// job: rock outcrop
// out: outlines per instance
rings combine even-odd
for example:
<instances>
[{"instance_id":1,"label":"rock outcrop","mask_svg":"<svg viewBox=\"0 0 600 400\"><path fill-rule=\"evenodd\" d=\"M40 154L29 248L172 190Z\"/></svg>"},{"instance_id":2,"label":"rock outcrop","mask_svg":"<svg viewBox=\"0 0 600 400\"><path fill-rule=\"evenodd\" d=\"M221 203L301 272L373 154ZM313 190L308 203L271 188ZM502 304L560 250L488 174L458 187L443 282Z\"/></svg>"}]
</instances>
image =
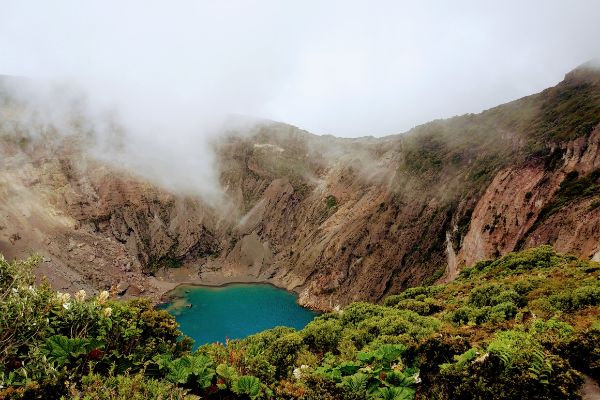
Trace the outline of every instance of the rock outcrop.
<instances>
[{"instance_id":1,"label":"rock outcrop","mask_svg":"<svg viewBox=\"0 0 600 400\"><path fill-rule=\"evenodd\" d=\"M214 146L224 200L217 206L201 197L170 192L127 171L94 158L87 150L88 140L81 136L41 135L34 138L13 132L4 132L0 146L0 252L9 257L21 257L35 251L45 257L37 272L60 290L112 288L126 296L158 296L178 282L265 281L298 292L300 303L323 310L358 300L378 301L384 296L418 284L453 278L465 264L518 249L549 243L562 251L600 260L600 74L584 68L570 73L557 87L484 112L426 124L402 135L381 138L341 139L325 136L316 136L284 124L260 123L250 133L225 135Z\"/></svg>"}]
</instances>

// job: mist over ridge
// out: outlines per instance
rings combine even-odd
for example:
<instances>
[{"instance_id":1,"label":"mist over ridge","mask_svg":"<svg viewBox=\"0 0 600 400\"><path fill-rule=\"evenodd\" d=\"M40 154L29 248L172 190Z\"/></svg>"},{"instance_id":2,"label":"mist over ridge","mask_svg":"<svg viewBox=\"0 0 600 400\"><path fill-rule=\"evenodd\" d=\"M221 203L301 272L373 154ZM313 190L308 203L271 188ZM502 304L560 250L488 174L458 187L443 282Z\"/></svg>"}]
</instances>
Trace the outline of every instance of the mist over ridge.
<instances>
[{"instance_id":1,"label":"mist over ridge","mask_svg":"<svg viewBox=\"0 0 600 400\"><path fill-rule=\"evenodd\" d=\"M35 136L42 129L60 135L89 134L95 141L87 150L96 157L157 183L164 188L186 194L199 194L217 205L223 200L214 142L226 132L253 132L273 120L315 133L348 138L397 134L436 119L480 111L542 90L561 80L564 73L600 53L595 37L600 37L600 29L593 16L600 13L600 6L584 1L564 3L539 1L518 4L519 13L507 4L491 6L469 1L423 6L390 1L376 7L361 1L305 2L291 5L269 0L256 2L183 2L168 6L158 2L121 2L83 3L62 0L51 5L25 1L5 1L0 19L0 75L21 76L15 96L24 106L17 111L24 130ZM381 176L378 163L361 153L365 177ZM323 149L330 160L343 155L339 148L333 145Z\"/></svg>"},{"instance_id":2,"label":"mist over ridge","mask_svg":"<svg viewBox=\"0 0 600 400\"><path fill-rule=\"evenodd\" d=\"M599 5L581 0L566 3L557 1L507 2L490 6L476 1L439 2L417 5L404 2L383 2L377 6L361 1L304 2L290 5L274 1L179 2L171 6L158 2L99 2L81 3L63 0L49 5L26 1L5 1L0 19L0 73L74 83L90 93L93 103L118 109L123 118L140 130L156 129L145 136L168 135L174 140L207 132L227 114L242 114L289 123L315 133L342 136L379 136L400 132L433 119L478 111L539 91L560 81L564 72L600 54L596 39L600 30L593 17L599 13Z\"/></svg>"}]
</instances>

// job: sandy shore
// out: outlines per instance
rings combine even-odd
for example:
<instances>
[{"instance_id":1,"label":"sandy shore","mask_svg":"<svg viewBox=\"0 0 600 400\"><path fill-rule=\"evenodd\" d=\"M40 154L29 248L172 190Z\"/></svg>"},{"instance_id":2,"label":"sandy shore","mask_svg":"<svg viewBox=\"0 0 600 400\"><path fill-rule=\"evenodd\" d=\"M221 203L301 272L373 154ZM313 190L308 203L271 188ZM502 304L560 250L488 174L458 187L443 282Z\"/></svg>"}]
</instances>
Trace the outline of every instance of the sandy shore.
<instances>
[{"instance_id":1,"label":"sandy shore","mask_svg":"<svg viewBox=\"0 0 600 400\"><path fill-rule=\"evenodd\" d=\"M290 290L276 280L271 278L237 273L233 273L219 269L217 270L201 271L200 267L190 266L183 267L159 271L156 276L148 278L149 283L157 289L156 296L156 300L159 302L167 301L169 293L179 286L186 285L216 287L239 283L254 283L269 284L285 290ZM291 292L298 293L296 289Z\"/></svg>"}]
</instances>

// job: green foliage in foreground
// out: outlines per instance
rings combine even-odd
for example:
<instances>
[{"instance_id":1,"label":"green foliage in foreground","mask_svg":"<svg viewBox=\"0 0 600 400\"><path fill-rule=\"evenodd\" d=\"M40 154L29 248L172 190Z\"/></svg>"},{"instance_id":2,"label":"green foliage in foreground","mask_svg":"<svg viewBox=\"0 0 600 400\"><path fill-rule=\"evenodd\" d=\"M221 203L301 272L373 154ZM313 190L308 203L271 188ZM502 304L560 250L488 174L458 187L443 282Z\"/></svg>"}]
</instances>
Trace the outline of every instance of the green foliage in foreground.
<instances>
[{"instance_id":1,"label":"green foliage in foreground","mask_svg":"<svg viewBox=\"0 0 600 400\"><path fill-rule=\"evenodd\" d=\"M180 399L191 398L226 399L482 399L577 399L583 373L600 379L600 264L555 253L550 247L544 246L481 262L463 271L458 279L450 284L413 288L386 298L383 305L353 303L341 311L321 315L300 331L280 327L225 344L208 344L191 353L190 339L182 339L175 320L164 311L155 310L147 300L125 302L108 300L106 292L87 300L82 292L72 296L55 292L46 286L33 286L31 271L38 260L8 262L0 258L0 398L53 399Z\"/></svg>"}]
</instances>

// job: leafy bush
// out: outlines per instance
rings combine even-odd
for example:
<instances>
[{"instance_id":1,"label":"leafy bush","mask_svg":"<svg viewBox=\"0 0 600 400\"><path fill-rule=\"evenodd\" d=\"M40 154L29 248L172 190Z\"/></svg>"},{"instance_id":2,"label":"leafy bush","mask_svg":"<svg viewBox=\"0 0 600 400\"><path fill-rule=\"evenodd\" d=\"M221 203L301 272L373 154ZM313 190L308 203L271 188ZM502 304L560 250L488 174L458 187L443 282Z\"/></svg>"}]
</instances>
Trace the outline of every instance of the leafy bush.
<instances>
[{"instance_id":1,"label":"leafy bush","mask_svg":"<svg viewBox=\"0 0 600 400\"><path fill-rule=\"evenodd\" d=\"M453 363L442 364L441 369L441 378L438 383L433 384L439 387L430 389L443 393L446 398L479 398L512 399L516 398L539 399L578 399L577 391L582 382L581 377L571 369L568 363L553 355L546 354L542 346L529 333L518 331L500 331L484 350L471 349L455 358Z\"/></svg>"},{"instance_id":2,"label":"leafy bush","mask_svg":"<svg viewBox=\"0 0 600 400\"><path fill-rule=\"evenodd\" d=\"M187 390L180 388L173 384L165 381L145 377L143 373L139 373L134 375L125 374L107 377L97 374L91 374L83 377L81 383L81 389L73 391L70 395L73 400L86 400L90 399L107 400L118 400L122 399L135 400L157 399L172 400L188 400L197 399L197 396L189 395Z\"/></svg>"},{"instance_id":3,"label":"leafy bush","mask_svg":"<svg viewBox=\"0 0 600 400\"><path fill-rule=\"evenodd\" d=\"M600 305L600 283L596 282L596 285L588 285L579 287L572 291L563 291L550 297L551 304L559 310L566 311L578 310L584 307Z\"/></svg>"},{"instance_id":4,"label":"leafy bush","mask_svg":"<svg viewBox=\"0 0 600 400\"><path fill-rule=\"evenodd\" d=\"M24 396L30 398L41 396L47 398L59 397L69 389L63 382L68 381L79 382L86 373L130 372L137 373L157 354L166 353L177 355L189 350L191 342L187 339L179 340L181 334L173 317L163 311L155 310L149 301L115 302L108 299L109 295L106 291L93 298L86 298L86 292L80 291L74 295L56 292L45 285L33 286L34 278L31 271L40 260L36 256L23 261L8 262L0 256L0 339L3 345L0 354L0 386L20 387L19 391L7 389L12 397ZM0 388L0 397L4 396Z\"/></svg>"},{"instance_id":5,"label":"leafy bush","mask_svg":"<svg viewBox=\"0 0 600 400\"><path fill-rule=\"evenodd\" d=\"M303 338L299 333L293 332L276 339L267 349L266 354L267 359L272 365L276 367L276 377L286 376L290 372L289 370L294 364L298 354L303 347Z\"/></svg>"},{"instance_id":6,"label":"leafy bush","mask_svg":"<svg viewBox=\"0 0 600 400\"><path fill-rule=\"evenodd\" d=\"M155 309L148 300L112 301L105 292L88 299L83 291L73 295L55 292L45 285L34 286L31 271L38 259L8 262L0 258L0 337L4 346L0 350L0 398L89 399L143 398L178 399L199 397L211 399L404 399L423 398L574 399L582 381L579 371L598 379L600 375L600 309L599 296L600 265L556 253L546 246L479 263L462 273L458 280L445 285L412 288L383 300L385 305L354 303L339 312L323 314L299 331L281 326L224 344L206 344L191 353L191 340L182 336L172 315Z\"/></svg>"},{"instance_id":7,"label":"leafy bush","mask_svg":"<svg viewBox=\"0 0 600 400\"><path fill-rule=\"evenodd\" d=\"M510 253L502 257L495 260L482 261L475 263L473 267L464 269L460 274L460 277L469 278L473 278L478 275L485 274L492 274L496 276L504 276L514 274L525 273L537 269L544 269L549 268L561 262L566 259L575 259L574 257L566 256L558 256L554 251L551 246L546 245L535 248L529 249L516 253Z\"/></svg>"},{"instance_id":8,"label":"leafy bush","mask_svg":"<svg viewBox=\"0 0 600 400\"><path fill-rule=\"evenodd\" d=\"M338 206L338 202L336 197L332 195L328 195L326 199L326 206L328 210L334 208L335 208Z\"/></svg>"},{"instance_id":9,"label":"leafy bush","mask_svg":"<svg viewBox=\"0 0 600 400\"><path fill-rule=\"evenodd\" d=\"M172 359L167 355L161 355L154 358L161 370L164 370L164 375L167 380L175 384L181 384L202 389L209 387L215 374L212 361L207 356L201 354L187 355L176 359Z\"/></svg>"},{"instance_id":10,"label":"leafy bush","mask_svg":"<svg viewBox=\"0 0 600 400\"><path fill-rule=\"evenodd\" d=\"M343 326L338 319L318 317L306 326L303 331L304 340L308 345L308 346L316 351L320 352L335 351L341 338Z\"/></svg>"}]
</instances>

